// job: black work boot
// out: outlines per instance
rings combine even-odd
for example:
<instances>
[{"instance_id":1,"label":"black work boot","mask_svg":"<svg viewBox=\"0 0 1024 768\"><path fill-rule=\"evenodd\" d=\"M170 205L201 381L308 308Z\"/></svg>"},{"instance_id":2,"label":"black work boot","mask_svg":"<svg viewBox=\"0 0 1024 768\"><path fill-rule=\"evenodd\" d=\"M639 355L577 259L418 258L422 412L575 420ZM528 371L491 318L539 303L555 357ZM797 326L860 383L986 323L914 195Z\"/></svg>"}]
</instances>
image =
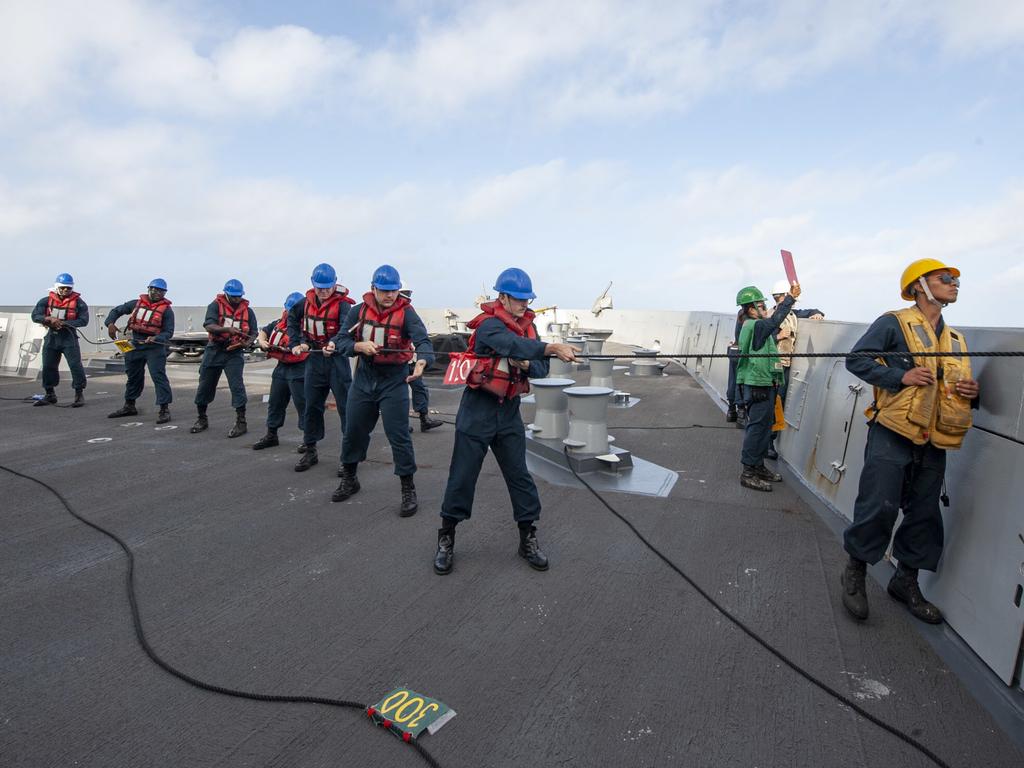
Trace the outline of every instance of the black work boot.
<instances>
[{"instance_id":1,"label":"black work boot","mask_svg":"<svg viewBox=\"0 0 1024 768\"><path fill-rule=\"evenodd\" d=\"M770 446L766 454L766 458L774 461L778 459L779 457L775 444L777 432L773 432L771 439Z\"/></svg>"},{"instance_id":2,"label":"black work boot","mask_svg":"<svg viewBox=\"0 0 1024 768\"><path fill-rule=\"evenodd\" d=\"M944 620L941 611L933 604L926 600L921 592L918 582L918 570L905 568L901 565L888 584L887 591L895 599L907 605L908 610L915 618L930 624L939 624Z\"/></svg>"},{"instance_id":3,"label":"black work boot","mask_svg":"<svg viewBox=\"0 0 1024 768\"><path fill-rule=\"evenodd\" d=\"M269 429L268 427L267 433L252 446L254 450L260 450L271 447L275 447L279 445L279 441L276 429Z\"/></svg>"},{"instance_id":4,"label":"black work boot","mask_svg":"<svg viewBox=\"0 0 1024 768\"><path fill-rule=\"evenodd\" d=\"M45 395L34 403L34 407L46 406L57 403L57 398L53 388L45 388Z\"/></svg>"},{"instance_id":5,"label":"black work boot","mask_svg":"<svg viewBox=\"0 0 1024 768\"><path fill-rule=\"evenodd\" d=\"M361 487L357 477L357 470L358 464L344 464L341 469L342 475L342 479L337 488L333 493L331 498L332 502L339 502L347 499L359 491Z\"/></svg>"},{"instance_id":6,"label":"black work boot","mask_svg":"<svg viewBox=\"0 0 1024 768\"><path fill-rule=\"evenodd\" d=\"M116 418L134 416L138 414L134 400L126 400L121 408L109 414L108 413L108 418Z\"/></svg>"},{"instance_id":7,"label":"black work boot","mask_svg":"<svg viewBox=\"0 0 1024 768\"><path fill-rule=\"evenodd\" d=\"M72 408L78 408L83 407L85 403L84 398L83 389L76 389L74 399L71 405Z\"/></svg>"},{"instance_id":8,"label":"black work boot","mask_svg":"<svg viewBox=\"0 0 1024 768\"><path fill-rule=\"evenodd\" d=\"M435 573L442 575L450 573L453 567L454 553L455 530L454 526L450 528L444 527L438 530L438 537L437 550L433 565Z\"/></svg>"},{"instance_id":9,"label":"black work boot","mask_svg":"<svg viewBox=\"0 0 1024 768\"><path fill-rule=\"evenodd\" d=\"M190 433L198 433L204 431L209 428L208 418L205 409L199 412L196 421L190 429Z\"/></svg>"},{"instance_id":10,"label":"black work boot","mask_svg":"<svg viewBox=\"0 0 1024 768\"><path fill-rule=\"evenodd\" d=\"M156 420L156 424L163 424L169 422L171 419L169 408L167 404L160 404L159 411Z\"/></svg>"},{"instance_id":11,"label":"black work boot","mask_svg":"<svg viewBox=\"0 0 1024 768\"><path fill-rule=\"evenodd\" d=\"M726 414L726 421L729 423L735 423L737 420L737 409L735 404L729 404Z\"/></svg>"},{"instance_id":12,"label":"black work boot","mask_svg":"<svg viewBox=\"0 0 1024 768\"><path fill-rule=\"evenodd\" d=\"M532 524L527 527L523 527L519 528L520 541L518 550L518 554L525 559L531 567L537 570L543 571L547 570L549 566L548 559L544 553L540 549L536 534L536 529Z\"/></svg>"},{"instance_id":13,"label":"black work boot","mask_svg":"<svg viewBox=\"0 0 1024 768\"><path fill-rule=\"evenodd\" d=\"M744 465L740 478L740 484L744 487L759 491L772 492L772 485L767 480L763 479L757 474L755 467L751 467Z\"/></svg>"},{"instance_id":14,"label":"black work boot","mask_svg":"<svg viewBox=\"0 0 1024 768\"><path fill-rule=\"evenodd\" d=\"M297 446L296 453L302 454L306 452L307 450L307 445L304 443L302 443Z\"/></svg>"},{"instance_id":15,"label":"black work boot","mask_svg":"<svg viewBox=\"0 0 1024 768\"><path fill-rule=\"evenodd\" d=\"M247 431L247 425L245 411L244 409L238 409L236 412L236 421L228 433L228 438L235 438L245 434Z\"/></svg>"},{"instance_id":16,"label":"black work boot","mask_svg":"<svg viewBox=\"0 0 1024 768\"><path fill-rule=\"evenodd\" d=\"M843 589L842 602L847 611L855 618L862 621L868 619L869 611L865 585L866 563L851 557L841 576L841 582Z\"/></svg>"},{"instance_id":17,"label":"black work boot","mask_svg":"<svg viewBox=\"0 0 1024 768\"><path fill-rule=\"evenodd\" d=\"M412 474L404 476L400 476L401 486L401 495L402 499L399 514L400 517L409 517L415 514L418 509L418 505L415 487Z\"/></svg>"},{"instance_id":18,"label":"black work boot","mask_svg":"<svg viewBox=\"0 0 1024 768\"><path fill-rule=\"evenodd\" d=\"M771 482L781 482L782 478L781 474L775 472L762 465L751 468L757 478Z\"/></svg>"},{"instance_id":19,"label":"black work boot","mask_svg":"<svg viewBox=\"0 0 1024 768\"><path fill-rule=\"evenodd\" d=\"M432 429L442 426L444 422L434 419L430 419L428 411L424 411L419 414L420 422L420 432L426 432Z\"/></svg>"},{"instance_id":20,"label":"black work boot","mask_svg":"<svg viewBox=\"0 0 1024 768\"><path fill-rule=\"evenodd\" d=\"M307 470L318 463L318 458L316 444L304 444L305 449L302 453L302 456L294 468L296 472L302 472Z\"/></svg>"}]
</instances>

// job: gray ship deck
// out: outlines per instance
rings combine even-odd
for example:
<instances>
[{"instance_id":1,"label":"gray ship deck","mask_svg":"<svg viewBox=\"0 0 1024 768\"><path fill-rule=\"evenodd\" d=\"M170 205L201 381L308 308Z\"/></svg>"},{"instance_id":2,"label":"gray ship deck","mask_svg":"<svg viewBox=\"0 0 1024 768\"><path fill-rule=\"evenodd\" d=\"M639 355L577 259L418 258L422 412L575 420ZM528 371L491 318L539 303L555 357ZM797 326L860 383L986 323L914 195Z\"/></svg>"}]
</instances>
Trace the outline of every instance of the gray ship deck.
<instances>
[{"instance_id":1,"label":"gray ship deck","mask_svg":"<svg viewBox=\"0 0 1024 768\"><path fill-rule=\"evenodd\" d=\"M231 414L225 389L210 409L211 430L190 436L195 367L177 367L173 430L154 431L151 386L143 394L139 428L105 418L121 401L123 376L92 377L84 409L36 408L0 401L0 463L56 485L79 512L121 535L133 549L142 618L151 644L171 665L210 683L260 692L345 698L371 703L396 686L407 686L448 703L459 716L422 742L441 766L930 766L929 760L807 683L746 637L651 553L584 488L538 482L544 507L539 539L553 562L549 573L532 572L516 554L516 536L500 471L488 458L478 488L473 520L459 528L455 571L442 579L431 571L439 507L450 456L453 426L416 436L420 513L405 520L397 518L398 483L379 427L360 477L364 489L348 503L331 504L339 425L331 413L318 467L302 475L292 471L298 438L290 411L279 448L253 453L250 445L261 433L269 363L249 367L249 436L226 440ZM151 663L135 640L125 589L126 560L116 544L70 517L53 496L34 484L0 471L3 506L0 540L0 762L5 766L419 766L422 758L353 710L239 700L190 687ZM872 617L863 627L849 620L837 598L838 574L844 558L833 533L786 483L768 495L743 490L737 483L740 432L731 428L654 431L629 428L724 423L720 412L691 378L678 372L668 378L628 380L641 405L610 413L616 444L681 475L667 499L609 493L607 500L710 593L792 659L884 720L923 742L952 766L1021 766L1024 756L933 651L905 611L869 580ZM459 392L433 388L432 407L453 415ZM15 398L38 390L33 382L6 380L0 395Z\"/></svg>"}]
</instances>

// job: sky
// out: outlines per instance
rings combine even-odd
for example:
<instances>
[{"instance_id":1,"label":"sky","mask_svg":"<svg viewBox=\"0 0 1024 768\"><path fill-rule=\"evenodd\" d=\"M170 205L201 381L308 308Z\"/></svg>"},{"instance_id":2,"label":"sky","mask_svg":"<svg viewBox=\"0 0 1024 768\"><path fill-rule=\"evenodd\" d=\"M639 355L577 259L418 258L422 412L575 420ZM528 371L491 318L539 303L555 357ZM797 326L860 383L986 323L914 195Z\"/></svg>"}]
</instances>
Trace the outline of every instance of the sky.
<instances>
[{"instance_id":1,"label":"sky","mask_svg":"<svg viewBox=\"0 0 1024 768\"><path fill-rule=\"evenodd\" d=\"M541 306L588 307L611 281L615 308L733 311L736 290L752 283L766 292L783 275L779 250L792 250L804 293L801 304L822 309L830 319L865 322L900 305L898 281L904 267L917 258L936 258L963 270L960 302L945 313L954 325L1023 325L1012 312L1024 288L1024 6L1020 0L771 0L582 0L566 3L549 0L291 0L179 0L0 0L0 304L34 304L60 272L70 272L86 301L105 305L137 296L153 276L165 277L175 304L206 304L230 277L240 279L255 306L279 305L292 290L306 290L313 266L326 260L356 295L367 289L375 266L393 264L422 307L468 307L510 265L528 271Z\"/></svg>"}]
</instances>

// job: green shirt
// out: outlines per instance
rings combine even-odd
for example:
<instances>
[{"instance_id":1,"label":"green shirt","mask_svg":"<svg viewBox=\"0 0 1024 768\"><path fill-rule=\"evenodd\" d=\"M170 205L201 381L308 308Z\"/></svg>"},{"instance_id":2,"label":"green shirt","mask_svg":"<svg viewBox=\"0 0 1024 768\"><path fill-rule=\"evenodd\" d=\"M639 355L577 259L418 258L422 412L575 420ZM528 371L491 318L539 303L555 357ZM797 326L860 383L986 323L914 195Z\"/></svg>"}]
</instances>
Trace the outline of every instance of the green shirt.
<instances>
[{"instance_id":1,"label":"green shirt","mask_svg":"<svg viewBox=\"0 0 1024 768\"><path fill-rule=\"evenodd\" d=\"M754 334L755 319L747 319L743 324L738 342L741 354L753 353L770 353L772 357L740 357L737 366L737 383L752 386L770 386L783 383L783 373L781 361L774 338L768 337L760 350L751 350Z\"/></svg>"}]
</instances>

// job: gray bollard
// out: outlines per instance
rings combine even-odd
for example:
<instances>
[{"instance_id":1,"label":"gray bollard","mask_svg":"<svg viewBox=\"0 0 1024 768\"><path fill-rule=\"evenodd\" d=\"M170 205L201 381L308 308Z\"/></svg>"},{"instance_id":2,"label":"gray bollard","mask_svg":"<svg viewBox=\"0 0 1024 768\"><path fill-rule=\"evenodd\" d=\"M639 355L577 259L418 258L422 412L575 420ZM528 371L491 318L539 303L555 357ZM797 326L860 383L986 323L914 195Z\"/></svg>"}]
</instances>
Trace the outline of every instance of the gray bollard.
<instances>
[{"instance_id":1,"label":"gray bollard","mask_svg":"<svg viewBox=\"0 0 1024 768\"><path fill-rule=\"evenodd\" d=\"M538 437L545 439L565 439L569 433L568 397L564 393L565 389L574 385L576 381L566 378L544 378L530 381L535 395L536 408L534 422L528 425L528 429L536 433Z\"/></svg>"},{"instance_id":2,"label":"gray bollard","mask_svg":"<svg viewBox=\"0 0 1024 768\"><path fill-rule=\"evenodd\" d=\"M630 366L630 372L631 376L642 377L660 377L662 374L662 365L656 360L651 360L637 359L632 362Z\"/></svg>"},{"instance_id":3,"label":"gray bollard","mask_svg":"<svg viewBox=\"0 0 1024 768\"><path fill-rule=\"evenodd\" d=\"M591 357L590 362L591 375L590 382L590 386L614 388L612 372L614 362L614 358L610 357Z\"/></svg>"},{"instance_id":4,"label":"gray bollard","mask_svg":"<svg viewBox=\"0 0 1024 768\"><path fill-rule=\"evenodd\" d=\"M573 373L573 363L565 362L553 356L549 361L549 368L548 379L567 378Z\"/></svg>"},{"instance_id":5,"label":"gray bollard","mask_svg":"<svg viewBox=\"0 0 1024 768\"><path fill-rule=\"evenodd\" d=\"M597 454L607 454L609 450L609 443L614 439L608 436L607 427L607 414L609 399L614 390L610 387L581 386L565 388L564 393L568 398L569 422L569 436L562 441L574 453Z\"/></svg>"}]
</instances>

